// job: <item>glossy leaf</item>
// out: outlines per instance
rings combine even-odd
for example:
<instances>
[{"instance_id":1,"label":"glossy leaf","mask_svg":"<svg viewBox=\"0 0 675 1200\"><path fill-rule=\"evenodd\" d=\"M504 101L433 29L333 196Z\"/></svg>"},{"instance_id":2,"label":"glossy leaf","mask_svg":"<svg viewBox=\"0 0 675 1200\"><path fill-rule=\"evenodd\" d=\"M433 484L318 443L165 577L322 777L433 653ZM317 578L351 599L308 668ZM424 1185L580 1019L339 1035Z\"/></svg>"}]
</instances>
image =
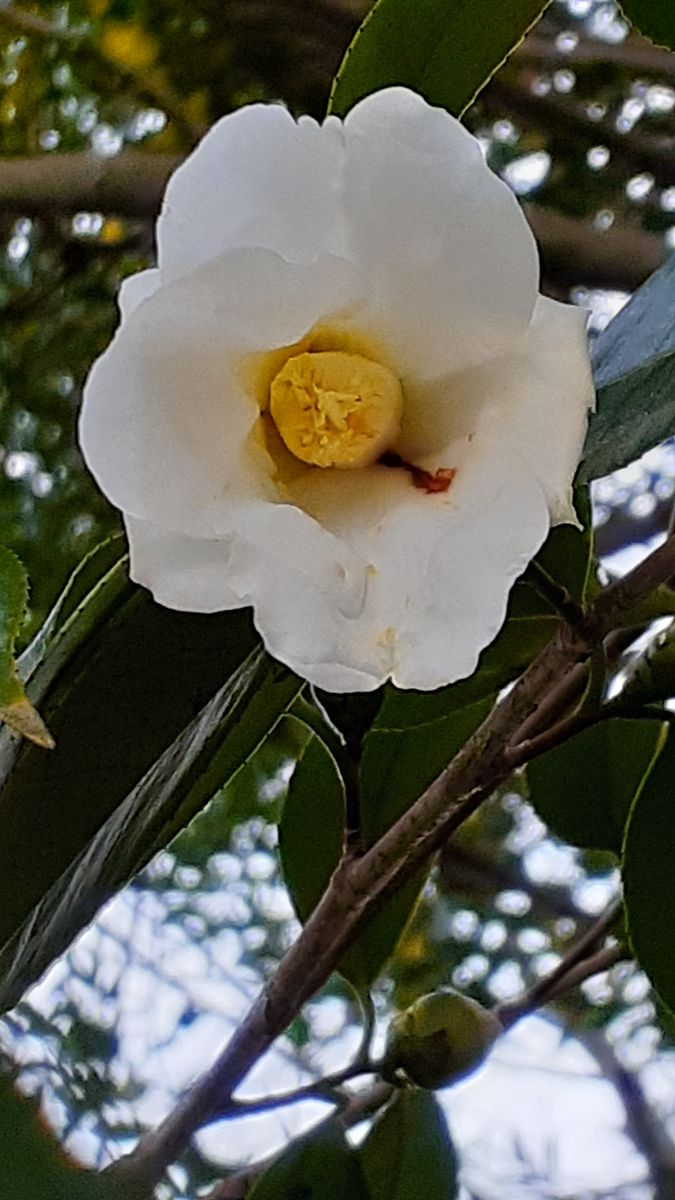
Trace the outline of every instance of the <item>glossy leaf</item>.
<instances>
[{"instance_id":1,"label":"glossy leaf","mask_svg":"<svg viewBox=\"0 0 675 1200\"><path fill-rule=\"evenodd\" d=\"M591 418L577 480L583 483L608 474L632 461L644 452L675 433L675 258L671 258L652 275L598 337L594 345L593 362L597 396L597 411Z\"/></svg>"},{"instance_id":2,"label":"glossy leaf","mask_svg":"<svg viewBox=\"0 0 675 1200\"><path fill-rule=\"evenodd\" d=\"M355 103L376 90L395 84L404 85L422 94L430 103L441 106L459 117L547 6L548 0L504 0L487 15L484 0L428 0L379 0L357 33L338 72L331 96L329 111L343 117Z\"/></svg>"},{"instance_id":3,"label":"glossy leaf","mask_svg":"<svg viewBox=\"0 0 675 1200\"><path fill-rule=\"evenodd\" d=\"M279 849L285 879L300 920L305 921L315 907L341 857L345 842L345 789L336 761L325 744L306 727L307 742L291 777L279 829ZM359 789L361 836L365 846L370 846L399 817L438 774L487 713L492 701L487 700L437 721L405 730L374 727L364 740ZM427 870L423 871L399 892L389 898L385 907L365 925L340 964L340 972L360 991L370 986L380 973L396 945L413 910Z\"/></svg>"},{"instance_id":4,"label":"glossy leaf","mask_svg":"<svg viewBox=\"0 0 675 1200\"><path fill-rule=\"evenodd\" d=\"M407 1089L398 1093L376 1121L360 1151L360 1160L367 1183L370 1200L419 1200L423 1197L433 1200L454 1200L458 1193L458 1160L448 1132L447 1123L438 1102L430 1092L416 1089Z\"/></svg>"},{"instance_id":5,"label":"glossy leaf","mask_svg":"<svg viewBox=\"0 0 675 1200\"><path fill-rule=\"evenodd\" d=\"M581 605L586 600L594 582L593 532L588 487L576 487L575 492L575 506L582 528L567 524L558 525L551 530L544 545L537 555L535 560L555 581L558 585L566 589L572 600Z\"/></svg>"},{"instance_id":6,"label":"glossy leaf","mask_svg":"<svg viewBox=\"0 0 675 1200\"><path fill-rule=\"evenodd\" d=\"M347 1144L343 1131L337 1121L325 1121L306 1136L294 1141L280 1158L262 1176L251 1191L249 1200L370 1200L357 1155Z\"/></svg>"},{"instance_id":7,"label":"glossy leaf","mask_svg":"<svg viewBox=\"0 0 675 1200\"><path fill-rule=\"evenodd\" d=\"M620 5L627 19L643 34L659 45L675 50L675 8L671 0L620 0Z\"/></svg>"},{"instance_id":8,"label":"glossy leaf","mask_svg":"<svg viewBox=\"0 0 675 1200\"><path fill-rule=\"evenodd\" d=\"M48 890L74 863L118 806L259 644L248 613L243 610L210 616L176 613L155 604L146 592L134 588L131 598L114 610L64 664L46 692L40 706L58 744L49 755L25 744L19 751L0 794L0 947L15 935Z\"/></svg>"},{"instance_id":9,"label":"glossy leaf","mask_svg":"<svg viewBox=\"0 0 675 1200\"><path fill-rule=\"evenodd\" d=\"M303 683L259 649L252 652L189 726L182 732L99 829L77 857L13 930L2 917L10 939L0 953L0 1009L10 1008L27 988L93 917L100 906L122 887L204 807L251 755L295 697ZM0 883L0 895L5 904L8 889L17 878L5 875ZM40 882L31 871L32 893L38 892Z\"/></svg>"},{"instance_id":10,"label":"glossy leaf","mask_svg":"<svg viewBox=\"0 0 675 1200\"><path fill-rule=\"evenodd\" d=\"M671 727L665 747L634 803L629 816L624 843L622 868L626 917L629 939L638 964L646 972L666 1007L675 1014L675 956L672 951L675 940L675 889L673 885L673 858L675 843L675 733Z\"/></svg>"},{"instance_id":11,"label":"glossy leaf","mask_svg":"<svg viewBox=\"0 0 675 1200\"><path fill-rule=\"evenodd\" d=\"M491 709L492 697L435 721L404 730L383 728L378 721L364 741L360 775L359 798L361 836L366 847L371 846L414 802L443 769ZM379 975L395 948L414 909L428 870L424 869L398 892L389 897L385 906L371 918L350 948L340 969L358 987L368 987Z\"/></svg>"},{"instance_id":12,"label":"glossy leaf","mask_svg":"<svg viewBox=\"0 0 675 1200\"><path fill-rule=\"evenodd\" d=\"M342 853L345 837L345 799L343 782L334 758L325 744L309 727L295 717L287 717L286 721L292 723L307 739L291 776L279 825L279 851L283 874L299 919L304 922L315 908Z\"/></svg>"},{"instance_id":13,"label":"glossy leaf","mask_svg":"<svg viewBox=\"0 0 675 1200\"><path fill-rule=\"evenodd\" d=\"M663 745L665 727L661 721L615 718L591 727L531 762L527 771L530 801L552 832L564 840L579 847L620 852L626 819L633 799L652 768Z\"/></svg>"},{"instance_id":14,"label":"glossy leaf","mask_svg":"<svg viewBox=\"0 0 675 1200\"><path fill-rule=\"evenodd\" d=\"M16 641L26 614L28 594L28 580L26 572L16 555L6 547L0 545L0 725L3 721L13 732L29 739L39 746L45 748L52 748L53 740L43 721L26 695L18 673L14 654Z\"/></svg>"},{"instance_id":15,"label":"glossy leaf","mask_svg":"<svg viewBox=\"0 0 675 1200\"><path fill-rule=\"evenodd\" d=\"M123 537L117 536L107 540L85 557L70 579L36 636L17 661L17 673L32 704L40 704L47 691L75 653L112 615L135 591L128 578L128 564ZM0 786L11 769L18 753L19 744L0 728Z\"/></svg>"},{"instance_id":16,"label":"glossy leaf","mask_svg":"<svg viewBox=\"0 0 675 1200\"><path fill-rule=\"evenodd\" d=\"M114 535L88 553L73 573L39 631L18 660L19 675L35 700L39 700L58 672L75 650L95 629L98 622L109 617L113 609L122 601L129 598L135 590L128 577L128 558L125 539L120 535Z\"/></svg>"},{"instance_id":17,"label":"glossy leaf","mask_svg":"<svg viewBox=\"0 0 675 1200\"><path fill-rule=\"evenodd\" d=\"M67 1158L42 1120L35 1102L19 1095L7 1079L0 1078L0 1196L17 1200L115 1200L122 1200L121 1189L108 1178L82 1170ZM140 1200L140 1194L129 1188L124 1193L126 1200Z\"/></svg>"}]
</instances>

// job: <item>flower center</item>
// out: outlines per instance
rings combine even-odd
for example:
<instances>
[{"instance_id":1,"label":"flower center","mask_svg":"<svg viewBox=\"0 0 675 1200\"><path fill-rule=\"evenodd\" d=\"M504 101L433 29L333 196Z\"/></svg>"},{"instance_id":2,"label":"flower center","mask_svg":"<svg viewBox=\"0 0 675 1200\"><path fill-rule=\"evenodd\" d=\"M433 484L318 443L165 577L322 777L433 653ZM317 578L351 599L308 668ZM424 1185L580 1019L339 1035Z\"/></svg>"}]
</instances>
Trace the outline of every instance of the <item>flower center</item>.
<instances>
[{"instance_id":1,"label":"flower center","mask_svg":"<svg viewBox=\"0 0 675 1200\"><path fill-rule=\"evenodd\" d=\"M339 351L304 352L287 360L270 384L270 412L279 434L292 454L302 461L314 466L347 469L360 468L371 464L394 445L399 434L404 402L400 381L390 369L361 355Z\"/></svg>"}]
</instances>

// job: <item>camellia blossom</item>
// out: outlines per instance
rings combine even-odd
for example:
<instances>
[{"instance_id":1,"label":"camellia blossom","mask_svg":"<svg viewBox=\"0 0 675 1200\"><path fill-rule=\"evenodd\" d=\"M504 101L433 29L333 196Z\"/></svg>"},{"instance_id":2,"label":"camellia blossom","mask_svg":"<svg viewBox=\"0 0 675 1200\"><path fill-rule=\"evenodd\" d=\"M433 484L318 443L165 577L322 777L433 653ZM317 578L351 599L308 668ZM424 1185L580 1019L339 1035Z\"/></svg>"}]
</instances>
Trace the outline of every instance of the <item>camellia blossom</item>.
<instances>
[{"instance_id":1,"label":"camellia blossom","mask_svg":"<svg viewBox=\"0 0 675 1200\"><path fill-rule=\"evenodd\" d=\"M250 605L268 651L315 684L332 691L371 690L390 677L399 687L431 689L469 675L504 621L509 588L543 543L552 523L575 521L570 485L581 453L592 392L583 311L539 296L536 243L512 193L486 166L479 144L454 118L405 88L390 88L367 97L342 120L295 119L280 105L251 105L219 121L170 180L157 228L158 266L127 279L120 292L121 324L111 345L95 364L86 384L80 431L84 456L106 495L122 510L130 540L131 576L169 608L209 612Z\"/></svg>"}]
</instances>

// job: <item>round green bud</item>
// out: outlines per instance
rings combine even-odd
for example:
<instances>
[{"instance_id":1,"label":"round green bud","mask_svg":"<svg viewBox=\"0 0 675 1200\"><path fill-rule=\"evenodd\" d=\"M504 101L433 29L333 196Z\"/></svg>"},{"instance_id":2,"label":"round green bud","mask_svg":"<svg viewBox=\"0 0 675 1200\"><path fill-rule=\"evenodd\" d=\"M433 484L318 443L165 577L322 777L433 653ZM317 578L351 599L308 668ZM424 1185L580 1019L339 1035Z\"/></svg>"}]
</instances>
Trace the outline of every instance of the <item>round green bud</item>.
<instances>
[{"instance_id":1,"label":"round green bud","mask_svg":"<svg viewBox=\"0 0 675 1200\"><path fill-rule=\"evenodd\" d=\"M498 1018L475 1001L453 990L444 990L425 995L393 1020L389 1029L381 1072L384 1079L399 1085L403 1077L422 1088L435 1089L455 1082L469 1074L480 1064L503 1029Z\"/></svg>"}]
</instances>

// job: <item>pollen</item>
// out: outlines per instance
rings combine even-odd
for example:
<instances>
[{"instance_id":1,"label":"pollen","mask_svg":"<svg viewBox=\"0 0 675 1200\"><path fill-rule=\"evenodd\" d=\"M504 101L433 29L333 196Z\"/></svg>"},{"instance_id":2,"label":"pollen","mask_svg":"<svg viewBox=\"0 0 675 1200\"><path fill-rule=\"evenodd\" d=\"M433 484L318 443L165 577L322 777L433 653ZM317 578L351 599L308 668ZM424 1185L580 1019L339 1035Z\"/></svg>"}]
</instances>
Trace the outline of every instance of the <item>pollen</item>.
<instances>
[{"instance_id":1,"label":"pollen","mask_svg":"<svg viewBox=\"0 0 675 1200\"><path fill-rule=\"evenodd\" d=\"M404 403L400 380L388 367L358 354L330 350L302 353L287 360L270 385L269 411L278 431L286 446L296 458L308 464L324 468L353 469L368 466L394 445L399 435Z\"/></svg>"}]
</instances>

